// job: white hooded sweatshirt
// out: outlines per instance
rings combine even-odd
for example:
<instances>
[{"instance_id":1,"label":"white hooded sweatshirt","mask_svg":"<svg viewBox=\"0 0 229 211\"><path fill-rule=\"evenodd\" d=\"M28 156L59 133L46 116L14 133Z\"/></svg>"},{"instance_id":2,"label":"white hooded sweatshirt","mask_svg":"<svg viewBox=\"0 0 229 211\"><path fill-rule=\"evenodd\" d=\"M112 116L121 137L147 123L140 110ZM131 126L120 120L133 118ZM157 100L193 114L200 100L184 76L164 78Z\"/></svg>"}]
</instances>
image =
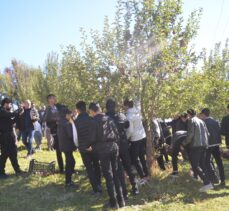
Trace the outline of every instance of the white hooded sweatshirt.
<instances>
[{"instance_id":1,"label":"white hooded sweatshirt","mask_svg":"<svg viewBox=\"0 0 229 211\"><path fill-rule=\"evenodd\" d=\"M126 132L127 132L127 138L131 140L129 141L138 141L143 139L147 137L146 136L145 130L143 126L142 119L142 115L141 117L140 111L135 108L131 108L127 110L126 116L128 121L129 121L130 125Z\"/></svg>"}]
</instances>

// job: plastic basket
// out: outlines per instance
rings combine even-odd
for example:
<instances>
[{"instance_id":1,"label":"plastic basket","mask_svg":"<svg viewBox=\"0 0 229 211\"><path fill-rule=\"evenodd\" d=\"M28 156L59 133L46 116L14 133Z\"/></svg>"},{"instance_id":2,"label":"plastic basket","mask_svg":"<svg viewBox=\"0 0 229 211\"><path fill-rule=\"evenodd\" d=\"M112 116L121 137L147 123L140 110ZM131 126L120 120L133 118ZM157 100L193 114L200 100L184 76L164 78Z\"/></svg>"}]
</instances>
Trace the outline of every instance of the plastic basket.
<instances>
[{"instance_id":1,"label":"plastic basket","mask_svg":"<svg viewBox=\"0 0 229 211\"><path fill-rule=\"evenodd\" d=\"M50 163L44 162L40 162L34 159L30 161L29 168L29 172L30 174L34 174L43 176L47 176L50 175L55 174L55 161L53 161Z\"/></svg>"}]
</instances>

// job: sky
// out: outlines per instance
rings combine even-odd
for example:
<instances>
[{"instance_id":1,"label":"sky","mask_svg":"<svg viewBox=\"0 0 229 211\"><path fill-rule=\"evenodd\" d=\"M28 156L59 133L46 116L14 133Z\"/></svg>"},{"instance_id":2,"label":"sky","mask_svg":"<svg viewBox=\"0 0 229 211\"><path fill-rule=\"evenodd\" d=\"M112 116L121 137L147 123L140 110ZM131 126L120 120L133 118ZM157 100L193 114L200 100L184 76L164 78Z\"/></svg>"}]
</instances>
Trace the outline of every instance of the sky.
<instances>
[{"instance_id":1,"label":"sky","mask_svg":"<svg viewBox=\"0 0 229 211\"><path fill-rule=\"evenodd\" d=\"M0 70L2 71L5 67L9 67L13 58L20 60L32 66L39 66L43 67L47 54L53 51L60 52L61 47L70 44L79 46L81 35L79 29L82 27L87 30L94 29L102 30L104 17L108 16L110 20L114 20L116 0L0 0ZM196 51L199 51L203 48L212 49L215 43L220 41L224 42L229 36L229 0L184 0L184 17L186 18L194 9L203 8L203 15L201 19L198 37L195 39Z\"/></svg>"}]
</instances>

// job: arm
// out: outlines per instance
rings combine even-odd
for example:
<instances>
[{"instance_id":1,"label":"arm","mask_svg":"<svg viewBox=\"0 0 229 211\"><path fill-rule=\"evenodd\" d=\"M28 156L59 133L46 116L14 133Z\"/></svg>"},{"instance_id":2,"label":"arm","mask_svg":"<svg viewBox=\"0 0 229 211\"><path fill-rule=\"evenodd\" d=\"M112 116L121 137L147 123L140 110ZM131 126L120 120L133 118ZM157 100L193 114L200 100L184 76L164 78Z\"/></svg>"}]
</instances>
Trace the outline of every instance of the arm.
<instances>
[{"instance_id":1,"label":"arm","mask_svg":"<svg viewBox=\"0 0 229 211\"><path fill-rule=\"evenodd\" d=\"M130 119L129 122L129 126L126 132L127 138L130 139L134 131L133 124L133 123Z\"/></svg>"},{"instance_id":2,"label":"arm","mask_svg":"<svg viewBox=\"0 0 229 211\"><path fill-rule=\"evenodd\" d=\"M226 134L226 119L224 116L221 123L221 128L220 132L221 130L221 135L225 136Z\"/></svg>"},{"instance_id":3,"label":"arm","mask_svg":"<svg viewBox=\"0 0 229 211\"><path fill-rule=\"evenodd\" d=\"M184 145L182 146L187 146L188 145L192 142L194 135L195 130L195 126L193 122L191 121L189 121L188 124L188 130L186 139L184 140L182 144Z\"/></svg>"}]
</instances>

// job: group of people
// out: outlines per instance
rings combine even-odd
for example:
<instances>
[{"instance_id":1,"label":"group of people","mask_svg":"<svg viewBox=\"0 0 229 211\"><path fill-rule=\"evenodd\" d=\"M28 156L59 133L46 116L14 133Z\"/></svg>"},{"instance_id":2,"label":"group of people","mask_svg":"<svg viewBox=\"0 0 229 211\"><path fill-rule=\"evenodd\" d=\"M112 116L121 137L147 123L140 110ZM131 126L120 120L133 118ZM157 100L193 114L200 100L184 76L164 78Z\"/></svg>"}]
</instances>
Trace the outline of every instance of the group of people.
<instances>
[{"instance_id":1,"label":"group of people","mask_svg":"<svg viewBox=\"0 0 229 211\"><path fill-rule=\"evenodd\" d=\"M125 202L128 198L128 192L126 184L126 175L128 176L131 186L131 191L133 195L138 195L139 191L138 184L145 184L148 180L149 174L146 159L146 134L140 109L135 106L133 100L125 100L123 104L124 113L118 112L116 102L112 99L107 100L105 114L102 110L99 104L92 102L87 106L85 102L81 101L76 103L76 112L70 111L67 106L58 103L55 95L51 94L47 96L48 106L38 112L28 99L17 111L11 111L12 107L12 103L10 99L6 98L2 100L0 111L0 146L1 150L0 161L0 178L7 178L5 171L5 164L8 157L17 175L22 174L17 158L17 148L15 142L15 134L14 129L16 123L17 133L19 137L21 133L23 143L26 147L27 151L27 157L31 157L34 152L32 145L34 138L39 149L41 145L42 135L42 126L44 122L53 140L53 148L56 152L57 161L60 173L65 173L65 187L79 187L72 180L72 176L75 171L75 166L74 151L78 149L85 167L92 190L92 194L99 196L102 192L101 179L101 174L105 178L109 201L108 206L113 208L124 207ZM180 151L184 159L190 162L193 174L193 178L202 180L204 185L199 191L204 192L213 189L213 184L219 183L219 181L213 159L214 158L219 169L220 181L220 186L225 187L225 179L224 168L220 153L221 135L226 136L226 144L229 149L229 115L223 118L221 125L210 116L210 110L206 107L197 115L195 111L191 109L169 122L163 122L153 116L152 121L152 144L155 150L158 164L162 171L166 169L165 162L169 162L169 154L171 155L173 170L171 176L178 177L178 155ZM65 155L65 166L63 160L62 153ZM170 135L170 127L173 131ZM137 182L137 175L140 179Z\"/></svg>"}]
</instances>

